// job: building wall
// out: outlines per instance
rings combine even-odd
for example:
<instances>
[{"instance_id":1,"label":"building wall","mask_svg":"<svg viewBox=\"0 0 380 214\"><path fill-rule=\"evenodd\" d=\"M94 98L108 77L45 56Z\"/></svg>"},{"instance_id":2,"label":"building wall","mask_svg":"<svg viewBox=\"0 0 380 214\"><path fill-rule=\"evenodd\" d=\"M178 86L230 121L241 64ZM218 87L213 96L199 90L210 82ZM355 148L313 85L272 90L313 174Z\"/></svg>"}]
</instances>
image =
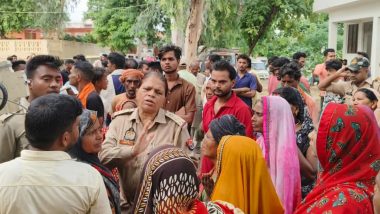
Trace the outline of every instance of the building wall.
<instances>
[{"instance_id":1,"label":"building wall","mask_svg":"<svg viewBox=\"0 0 380 214\"><path fill-rule=\"evenodd\" d=\"M13 54L17 55L19 59L25 59L29 56L33 54L50 54L58 56L61 58L71 58L75 55L79 54L83 54L88 58L94 57L98 58L101 53L108 53L109 49L105 47L101 47L95 44L87 43L83 43L70 41L56 40L0 40L0 61L6 60L7 57L13 55Z\"/></svg>"},{"instance_id":2,"label":"building wall","mask_svg":"<svg viewBox=\"0 0 380 214\"><path fill-rule=\"evenodd\" d=\"M6 37L12 39L42 39L43 35L41 30L39 29L24 29L23 31L17 32L12 32L7 34Z\"/></svg>"},{"instance_id":3,"label":"building wall","mask_svg":"<svg viewBox=\"0 0 380 214\"><path fill-rule=\"evenodd\" d=\"M93 28L91 27L82 27L80 28L65 28L64 31L65 33L70 35L73 36L83 36L87 34L92 32Z\"/></svg>"},{"instance_id":4,"label":"building wall","mask_svg":"<svg viewBox=\"0 0 380 214\"><path fill-rule=\"evenodd\" d=\"M43 34L42 30L38 29L24 29L23 31L17 32L12 32L7 34L6 37L10 39L18 39L22 40L29 39L43 39ZM64 29L64 31L65 33L70 35L73 36L83 36L93 31L93 28L91 27L68 27Z\"/></svg>"},{"instance_id":5,"label":"building wall","mask_svg":"<svg viewBox=\"0 0 380 214\"><path fill-rule=\"evenodd\" d=\"M347 7L343 9L340 9L329 12L329 20L332 22L343 22L359 20L366 19L373 19L373 17L380 17L380 1L376 0L374 1L369 2L371 3L356 5L352 7Z\"/></svg>"},{"instance_id":6,"label":"building wall","mask_svg":"<svg viewBox=\"0 0 380 214\"><path fill-rule=\"evenodd\" d=\"M327 10L331 10L333 9L348 6L359 2L362 0L314 0L314 3L313 8L315 12L327 12Z\"/></svg>"},{"instance_id":7,"label":"building wall","mask_svg":"<svg viewBox=\"0 0 380 214\"><path fill-rule=\"evenodd\" d=\"M364 49L363 44L363 24L366 22L373 22L373 28L371 53L371 66L372 76L380 76L380 0L333 0L335 1L327 0L315 0L314 7L315 12L323 12L329 14L329 47L336 48L337 30L337 23L344 23L345 28L343 50L343 58L350 60L357 55L347 53L347 30L349 24L359 24L358 43L358 51L362 51Z\"/></svg>"}]
</instances>

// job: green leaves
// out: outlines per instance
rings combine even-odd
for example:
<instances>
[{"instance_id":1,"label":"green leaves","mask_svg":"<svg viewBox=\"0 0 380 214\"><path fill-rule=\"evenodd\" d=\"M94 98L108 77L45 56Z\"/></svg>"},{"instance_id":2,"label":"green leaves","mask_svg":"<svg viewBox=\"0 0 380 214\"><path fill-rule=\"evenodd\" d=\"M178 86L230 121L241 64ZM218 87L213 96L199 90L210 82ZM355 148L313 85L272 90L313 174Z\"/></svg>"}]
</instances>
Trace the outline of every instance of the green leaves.
<instances>
[{"instance_id":1,"label":"green leaves","mask_svg":"<svg viewBox=\"0 0 380 214\"><path fill-rule=\"evenodd\" d=\"M76 0L2 0L0 7L0 37L4 37L6 33L16 31L20 31L28 27L35 28L37 27L40 28L46 32L60 32L64 26L64 22L68 20L68 17L65 11L70 3L74 3L75 5Z\"/></svg>"}]
</instances>

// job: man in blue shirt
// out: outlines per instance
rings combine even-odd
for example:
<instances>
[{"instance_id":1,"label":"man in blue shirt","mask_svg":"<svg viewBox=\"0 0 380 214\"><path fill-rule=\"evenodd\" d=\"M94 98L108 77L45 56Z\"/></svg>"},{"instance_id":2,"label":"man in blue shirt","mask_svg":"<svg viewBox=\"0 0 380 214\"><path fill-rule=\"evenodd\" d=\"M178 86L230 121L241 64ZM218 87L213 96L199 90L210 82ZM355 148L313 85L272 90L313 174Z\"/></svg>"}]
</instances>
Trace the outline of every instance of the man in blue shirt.
<instances>
[{"instance_id":1,"label":"man in blue shirt","mask_svg":"<svg viewBox=\"0 0 380 214\"><path fill-rule=\"evenodd\" d=\"M248 72L248 68L251 63L251 60L248 55L242 54L237 57L237 70L238 70L234 88L233 90L238 96L243 101L251 108L252 108L252 98L255 96L257 87L257 78Z\"/></svg>"}]
</instances>

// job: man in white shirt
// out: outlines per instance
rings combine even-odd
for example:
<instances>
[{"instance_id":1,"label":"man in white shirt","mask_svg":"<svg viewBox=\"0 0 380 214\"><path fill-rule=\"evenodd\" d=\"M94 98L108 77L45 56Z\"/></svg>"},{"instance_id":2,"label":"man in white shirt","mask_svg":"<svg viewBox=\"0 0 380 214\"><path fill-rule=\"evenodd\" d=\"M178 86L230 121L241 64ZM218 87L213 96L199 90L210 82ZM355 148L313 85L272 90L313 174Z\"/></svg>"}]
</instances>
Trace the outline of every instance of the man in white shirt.
<instances>
[{"instance_id":1,"label":"man in white shirt","mask_svg":"<svg viewBox=\"0 0 380 214\"><path fill-rule=\"evenodd\" d=\"M125 92L125 90L124 85L120 82L119 78L124 70L126 61L124 56L118 53L114 52L113 52L108 55L108 59L107 68L110 73L107 77L108 83L107 89L101 91L100 95L102 99L104 106L105 113L112 113L111 105L113 98L117 95Z\"/></svg>"},{"instance_id":2,"label":"man in white shirt","mask_svg":"<svg viewBox=\"0 0 380 214\"><path fill-rule=\"evenodd\" d=\"M4 214L23 213L54 213L58 214L69 213L111 213L111 209L102 177L94 168L89 165L78 162L70 158L69 154L65 152L75 144L79 135L79 116L82 112L82 107L80 102L76 98L66 95L50 94L38 98L32 101L25 118L25 125L26 137L30 143L31 149L22 151L20 157L0 165L0 213Z\"/></svg>"}]
</instances>

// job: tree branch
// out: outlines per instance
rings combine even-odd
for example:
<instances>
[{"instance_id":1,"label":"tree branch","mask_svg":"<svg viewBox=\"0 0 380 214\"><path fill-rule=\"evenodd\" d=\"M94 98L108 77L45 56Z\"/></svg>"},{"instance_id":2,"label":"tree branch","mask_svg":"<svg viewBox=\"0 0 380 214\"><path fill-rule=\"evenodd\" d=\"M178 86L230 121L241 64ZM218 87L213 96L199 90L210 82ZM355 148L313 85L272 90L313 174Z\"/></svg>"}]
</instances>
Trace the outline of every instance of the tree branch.
<instances>
[{"instance_id":1,"label":"tree branch","mask_svg":"<svg viewBox=\"0 0 380 214\"><path fill-rule=\"evenodd\" d=\"M276 6L272 6L271 10L270 10L268 15L267 18L260 27L258 32L257 35L249 40L249 49L248 54L251 55L254 49L258 42L265 34L267 30L270 26L275 17L278 13L279 12L279 8Z\"/></svg>"}]
</instances>

